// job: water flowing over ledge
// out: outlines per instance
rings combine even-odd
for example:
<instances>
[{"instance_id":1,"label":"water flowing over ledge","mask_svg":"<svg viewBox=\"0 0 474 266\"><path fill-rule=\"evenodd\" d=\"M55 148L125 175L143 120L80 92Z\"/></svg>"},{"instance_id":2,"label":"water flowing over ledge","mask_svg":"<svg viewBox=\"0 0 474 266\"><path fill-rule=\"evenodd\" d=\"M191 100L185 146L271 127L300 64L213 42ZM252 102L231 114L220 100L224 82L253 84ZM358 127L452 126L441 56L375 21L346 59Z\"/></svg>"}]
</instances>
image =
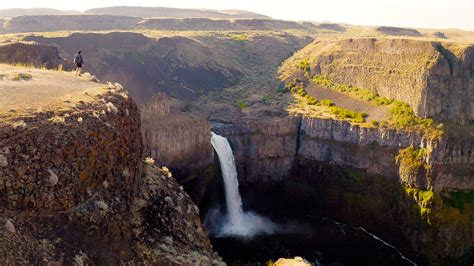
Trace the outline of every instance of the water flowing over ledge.
<instances>
[{"instance_id":1,"label":"water flowing over ledge","mask_svg":"<svg viewBox=\"0 0 474 266\"><path fill-rule=\"evenodd\" d=\"M235 161L231 147L227 139L212 132L211 143L217 153L221 167L225 190L225 197L227 210L227 214L222 214L218 209L210 210L205 219L204 223L211 231L211 233L219 237L232 236L248 237L250 238L256 235L263 234L273 234L277 226L268 219L250 211L244 213L242 206L242 200L239 191L239 185Z\"/></svg>"}]
</instances>

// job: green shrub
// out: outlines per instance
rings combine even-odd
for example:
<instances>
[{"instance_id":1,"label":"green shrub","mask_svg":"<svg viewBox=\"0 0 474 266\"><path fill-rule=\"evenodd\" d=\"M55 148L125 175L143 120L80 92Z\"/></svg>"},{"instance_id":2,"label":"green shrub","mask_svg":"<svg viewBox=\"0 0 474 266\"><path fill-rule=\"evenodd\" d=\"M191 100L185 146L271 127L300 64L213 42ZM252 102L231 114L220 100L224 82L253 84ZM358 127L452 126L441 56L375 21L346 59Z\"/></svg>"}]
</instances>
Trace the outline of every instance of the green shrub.
<instances>
[{"instance_id":1,"label":"green shrub","mask_svg":"<svg viewBox=\"0 0 474 266\"><path fill-rule=\"evenodd\" d=\"M243 35L234 35L233 34L232 39L238 42L241 47L244 47L247 40L247 37Z\"/></svg>"},{"instance_id":2,"label":"green shrub","mask_svg":"<svg viewBox=\"0 0 474 266\"><path fill-rule=\"evenodd\" d=\"M421 118L416 116L414 112L409 105L403 102L397 101L393 101L393 106L390 110L389 122L397 128L404 129L410 129L421 130L425 133L428 138L435 139L441 137L444 133L444 127L440 124L434 123L433 119L427 118Z\"/></svg>"},{"instance_id":3,"label":"green shrub","mask_svg":"<svg viewBox=\"0 0 474 266\"><path fill-rule=\"evenodd\" d=\"M304 88L302 87L301 87L297 89L297 94L304 97L306 94L306 92Z\"/></svg>"},{"instance_id":4,"label":"green shrub","mask_svg":"<svg viewBox=\"0 0 474 266\"><path fill-rule=\"evenodd\" d=\"M310 72L311 70L311 68L309 62L309 58L306 58L304 59L298 63L298 68L305 71L306 72Z\"/></svg>"},{"instance_id":5,"label":"green shrub","mask_svg":"<svg viewBox=\"0 0 474 266\"><path fill-rule=\"evenodd\" d=\"M362 112L358 112L360 113L357 113L355 118L351 120L356 123L361 123L365 122L365 117L368 115Z\"/></svg>"},{"instance_id":6,"label":"green shrub","mask_svg":"<svg viewBox=\"0 0 474 266\"><path fill-rule=\"evenodd\" d=\"M324 106L329 106L327 107L332 106L335 104L330 100L328 99L323 99L325 100L321 100L321 104Z\"/></svg>"},{"instance_id":7,"label":"green shrub","mask_svg":"<svg viewBox=\"0 0 474 266\"><path fill-rule=\"evenodd\" d=\"M310 105L315 105L319 102L318 101L315 97L311 96L310 96L306 99L308 99L307 103Z\"/></svg>"},{"instance_id":8,"label":"green shrub","mask_svg":"<svg viewBox=\"0 0 474 266\"><path fill-rule=\"evenodd\" d=\"M389 105L394 101L385 97L377 97L375 100L375 104L379 106L382 105Z\"/></svg>"},{"instance_id":9,"label":"green shrub","mask_svg":"<svg viewBox=\"0 0 474 266\"><path fill-rule=\"evenodd\" d=\"M32 79L32 75L27 73L16 73L18 74L14 74L11 78L11 80L16 81L24 80L28 80Z\"/></svg>"},{"instance_id":10,"label":"green shrub","mask_svg":"<svg viewBox=\"0 0 474 266\"><path fill-rule=\"evenodd\" d=\"M420 124L424 123L423 119L417 117L414 112L408 104L399 101L395 101L393 106L390 110L391 119L396 128L405 128L416 125L422 123Z\"/></svg>"},{"instance_id":11,"label":"green shrub","mask_svg":"<svg viewBox=\"0 0 474 266\"><path fill-rule=\"evenodd\" d=\"M242 101L238 101L237 103L238 107L241 111L245 108L249 107L248 104Z\"/></svg>"},{"instance_id":12,"label":"green shrub","mask_svg":"<svg viewBox=\"0 0 474 266\"><path fill-rule=\"evenodd\" d=\"M371 120L370 122L372 126L377 127L379 126L379 122L375 120Z\"/></svg>"},{"instance_id":13,"label":"green shrub","mask_svg":"<svg viewBox=\"0 0 474 266\"><path fill-rule=\"evenodd\" d=\"M399 154L395 158L397 163L400 167L400 174L402 181L406 182L411 177L415 177L424 166L425 170L427 168L424 162L424 158L426 154L426 150L422 148L415 148L413 145L401 150L400 149Z\"/></svg>"},{"instance_id":14,"label":"green shrub","mask_svg":"<svg viewBox=\"0 0 474 266\"><path fill-rule=\"evenodd\" d=\"M335 115L338 119L342 119L349 120L356 123L363 123L367 114L360 112L361 113L355 112L350 110L335 106L331 106L330 108L330 112Z\"/></svg>"}]
</instances>

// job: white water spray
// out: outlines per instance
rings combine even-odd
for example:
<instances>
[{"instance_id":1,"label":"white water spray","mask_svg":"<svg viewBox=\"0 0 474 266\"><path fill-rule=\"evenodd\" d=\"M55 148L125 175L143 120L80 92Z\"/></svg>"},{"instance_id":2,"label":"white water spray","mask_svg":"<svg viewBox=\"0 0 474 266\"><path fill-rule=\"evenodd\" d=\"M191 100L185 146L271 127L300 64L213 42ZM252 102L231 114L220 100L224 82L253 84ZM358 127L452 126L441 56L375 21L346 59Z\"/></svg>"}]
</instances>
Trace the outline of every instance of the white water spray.
<instances>
[{"instance_id":1,"label":"white water spray","mask_svg":"<svg viewBox=\"0 0 474 266\"><path fill-rule=\"evenodd\" d=\"M222 219L220 228L216 230L218 236L238 236L251 237L260 234L273 234L275 226L270 220L255 213L251 212L244 212L242 208L242 200L239 191L239 185L233 152L227 139L212 132L211 143L218 155L223 177L227 210L227 215L219 218Z\"/></svg>"}]
</instances>

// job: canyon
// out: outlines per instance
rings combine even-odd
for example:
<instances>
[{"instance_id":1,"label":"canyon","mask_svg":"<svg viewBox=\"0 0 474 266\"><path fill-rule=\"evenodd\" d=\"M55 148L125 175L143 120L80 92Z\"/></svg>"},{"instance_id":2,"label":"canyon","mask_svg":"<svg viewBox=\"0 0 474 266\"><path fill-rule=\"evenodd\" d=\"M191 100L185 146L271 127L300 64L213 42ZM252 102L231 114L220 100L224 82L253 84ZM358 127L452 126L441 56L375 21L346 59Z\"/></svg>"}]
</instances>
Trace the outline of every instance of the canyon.
<instances>
[{"instance_id":1,"label":"canyon","mask_svg":"<svg viewBox=\"0 0 474 266\"><path fill-rule=\"evenodd\" d=\"M355 227L362 227L386 240L420 265L460 264L469 265L473 263L474 177L474 44L456 35L457 31L447 31L447 39L434 38L436 31L384 27L367 29L349 25L302 23L272 20L264 17L251 18L148 18L142 14L124 18L120 12L106 15L96 14L83 21L80 15L69 21L79 25L68 28L58 22L68 16L22 17L10 20L11 32L39 31L10 38L0 45L0 62L17 66L2 66L0 96L0 195L2 199L0 221L5 224L0 236L0 251L5 252L2 263L51 261L68 264L76 260L97 264L125 262L216 265L224 263L214 251L205 229L201 226L213 196L222 192L222 174L217 156L211 144L211 131L228 139L234 155L244 210L251 209L270 217L299 219L314 217L337 220ZM333 116L326 111L345 104L329 98L333 93L322 93L328 86L312 90L314 77L323 77L339 87L370 91L377 97L387 98L387 112L357 121ZM402 126L390 124L397 102L406 103L423 125ZM73 69L71 59L78 48L84 51L86 71L92 73L79 78L66 71ZM377 110L379 106L345 92L338 92L364 108ZM31 74L32 79L16 81L8 77L21 73ZM96 24L96 17L102 18L101 28L89 28L88 23ZM40 32L86 29L98 32ZM65 232L83 236L74 241L65 237ZM109 19L118 19L125 24L117 28ZM19 239L27 239L30 245L23 245ZM309 104L310 95L319 103ZM51 22L62 27L49 29ZM296 82L300 92L291 91ZM33 69L32 65L53 70ZM323 100L334 100L325 106Z\"/></svg>"}]
</instances>

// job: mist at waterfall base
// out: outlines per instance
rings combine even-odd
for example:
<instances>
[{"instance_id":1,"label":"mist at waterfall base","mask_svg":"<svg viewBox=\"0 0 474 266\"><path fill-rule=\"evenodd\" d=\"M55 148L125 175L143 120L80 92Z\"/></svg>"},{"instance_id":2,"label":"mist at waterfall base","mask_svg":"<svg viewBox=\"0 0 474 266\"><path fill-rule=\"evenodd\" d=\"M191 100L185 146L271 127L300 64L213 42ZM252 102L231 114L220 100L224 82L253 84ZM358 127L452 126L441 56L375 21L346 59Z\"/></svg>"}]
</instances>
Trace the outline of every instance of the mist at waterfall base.
<instances>
[{"instance_id":1,"label":"mist at waterfall base","mask_svg":"<svg viewBox=\"0 0 474 266\"><path fill-rule=\"evenodd\" d=\"M251 211L244 212L242 206L242 200L239 191L239 185L233 152L227 139L212 132L211 143L218 155L224 181L226 205L227 213L222 213L220 208L214 208L209 211L204 221L204 226L209 229L211 234L217 237L223 237L230 236L246 238L251 238L257 235L264 234L270 235L275 233L277 227L271 220Z\"/></svg>"}]
</instances>

